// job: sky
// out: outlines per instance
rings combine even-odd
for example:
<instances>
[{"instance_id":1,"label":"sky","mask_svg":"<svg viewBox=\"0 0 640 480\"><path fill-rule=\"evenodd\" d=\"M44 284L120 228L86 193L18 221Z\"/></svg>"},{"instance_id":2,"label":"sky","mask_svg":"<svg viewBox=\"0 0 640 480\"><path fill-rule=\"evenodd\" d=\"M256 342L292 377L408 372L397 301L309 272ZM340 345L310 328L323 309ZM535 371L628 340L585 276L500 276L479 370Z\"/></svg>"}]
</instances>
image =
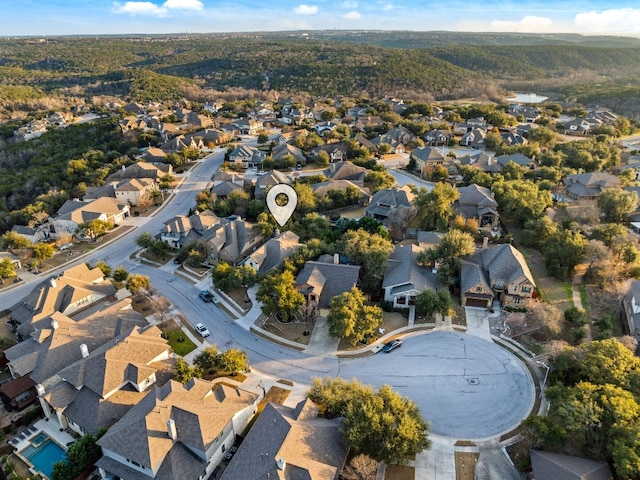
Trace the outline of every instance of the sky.
<instances>
[{"instance_id":1,"label":"sky","mask_svg":"<svg viewBox=\"0 0 640 480\"><path fill-rule=\"evenodd\" d=\"M637 0L482 0L366 0L116 0L0 0L0 36L28 36L86 34L136 34L244 32L307 30L389 30L485 32L505 32L607 34L640 37L640 5Z\"/></svg>"}]
</instances>

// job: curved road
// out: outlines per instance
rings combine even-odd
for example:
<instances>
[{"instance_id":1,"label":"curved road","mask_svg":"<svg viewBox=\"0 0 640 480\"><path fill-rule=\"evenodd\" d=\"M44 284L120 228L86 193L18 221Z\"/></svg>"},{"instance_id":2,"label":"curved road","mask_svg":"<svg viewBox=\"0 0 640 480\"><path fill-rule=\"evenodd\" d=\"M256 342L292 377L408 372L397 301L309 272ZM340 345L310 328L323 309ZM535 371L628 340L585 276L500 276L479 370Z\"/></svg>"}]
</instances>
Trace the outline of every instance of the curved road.
<instances>
[{"instance_id":1,"label":"curved road","mask_svg":"<svg viewBox=\"0 0 640 480\"><path fill-rule=\"evenodd\" d=\"M139 227L131 232L64 267L60 271L80 262L104 259L113 267L122 265L129 271L149 276L155 291L169 299L191 323L202 322L211 330L211 340L219 345L233 346L246 350L252 365L258 371L306 385L313 377L334 376L357 379L376 387L387 383L417 403L426 419L430 421L432 433L455 438L481 439L498 435L511 429L527 415L533 404L534 394L532 379L522 363L506 351L492 343L472 336L451 331L435 331L428 333L414 333L405 338L403 348L390 353L355 359L340 359L328 352L327 356L315 357L265 341L245 329L212 303L204 303L198 298L196 287L170 271L149 267L129 258L136 249L135 238L143 231L158 232L166 220L178 214L186 214L194 203L195 195L206 187L212 175L222 163L224 150L218 149L186 174L183 184L172 200L152 218L133 218L127 221ZM30 291L44 276L0 294L0 309L8 308Z\"/></svg>"}]
</instances>

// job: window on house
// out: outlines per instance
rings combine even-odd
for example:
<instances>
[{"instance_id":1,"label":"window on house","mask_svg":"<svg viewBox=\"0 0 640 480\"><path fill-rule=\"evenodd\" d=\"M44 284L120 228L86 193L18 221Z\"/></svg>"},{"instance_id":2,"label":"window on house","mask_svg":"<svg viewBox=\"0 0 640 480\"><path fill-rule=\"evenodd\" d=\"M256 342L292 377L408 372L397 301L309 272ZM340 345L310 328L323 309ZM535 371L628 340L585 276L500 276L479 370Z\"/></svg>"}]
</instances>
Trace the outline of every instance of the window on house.
<instances>
[{"instance_id":1,"label":"window on house","mask_svg":"<svg viewBox=\"0 0 640 480\"><path fill-rule=\"evenodd\" d=\"M404 305L406 302L406 297L397 297L396 302L397 304Z\"/></svg>"},{"instance_id":2,"label":"window on house","mask_svg":"<svg viewBox=\"0 0 640 480\"><path fill-rule=\"evenodd\" d=\"M531 291L531 287L524 287L524 285L521 289L522 292L525 293L530 293Z\"/></svg>"}]
</instances>

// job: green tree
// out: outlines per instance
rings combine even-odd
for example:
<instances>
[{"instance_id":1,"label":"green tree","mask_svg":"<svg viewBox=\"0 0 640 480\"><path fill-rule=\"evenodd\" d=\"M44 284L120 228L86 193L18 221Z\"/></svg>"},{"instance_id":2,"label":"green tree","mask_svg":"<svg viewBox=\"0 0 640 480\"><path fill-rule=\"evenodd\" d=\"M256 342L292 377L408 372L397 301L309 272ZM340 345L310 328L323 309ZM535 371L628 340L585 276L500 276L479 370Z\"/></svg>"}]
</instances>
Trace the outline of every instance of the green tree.
<instances>
[{"instance_id":1,"label":"green tree","mask_svg":"<svg viewBox=\"0 0 640 480\"><path fill-rule=\"evenodd\" d=\"M81 224L78 227L78 231L84 236L93 240L107 233L113 226L112 224L104 220L98 219L94 219Z\"/></svg>"},{"instance_id":2,"label":"green tree","mask_svg":"<svg viewBox=\"0 0 640 480\"><path fill-rule=\"evenodd\" d=\"M312 188L308 185L303 183L297 182L293 186L297 196L296 213L302 215L317 211L317 206L316 197L314 196Z\"/></svg>"},{"instance_id":3,"label":"green tree","mask_svg":"<svg viewBox=\"0 0 640 480\"><path fill-rule=\"evenodd\" d=\"M565 229L559 231L547 239L542 248L542 252L545 257L545 264L550 274L559 279L565 279L571 274L575 266L579 264L584 258L587 241L585 237L578 231Z\"/></svg>"},{"instance_id":4,"label":"green tree","mask_svg":"<svg viewBox=\"0 0 640 480\"><path fill-rule=\"evenodd\" d=\"M337 338L349 338L353 345L363 341L367 337L375 333L376 329L381 325L383 316L382 310L378 307L365 304L365 298L361 291L354 286L351 291L345 292L333 298L330 304L330 311L327 317L327 322L329 326L329 331L331 335Z\"/></svg>"},{"instance_id":5,"label":"green tree","mask_svg":"<svg viewBox=\"0 0 640 480\"><path fill-rule=\"evenodd\" d=\"M454 214L453 203L458 199L460 194L454 186L446 183L439 183L429 192L423 187L417 193L414 203L416 209L417 215L425 229L430 230L437 229L444 231L449 221Z\"/></svg>"},{"instance_id":6,"label":"green tree","mask_svg":"<svg viewBox=\"0 0 640 480\"><path fill-rule=\"evenodd\" d=\"M117 282L122 282L126 281L129 274L127 270L124 267L120 266L114 270L113 275L113 280Z\"/></svg>"},{"instance_id":7,"label":"green tree","mask_svg":"<svg viewBox=\"0 0 640 480\"><path fill-rule=\"evenodd\" d=\"M243 372L249 370L249 364L246 352L235 348L231 348L224 352L219 353L216 357L216 365L221 369L233 375L239 372Z\"/></svg>"},{"instance_id":8,"label":"green tree","mask_svg":"<svg viewBox=\"0 0 640 480\"><path fill-rule=\"evenodd\" d=\"M8 258L0 259L0 281L3 286L6 279L11 278L17 276L15 266L13 262Z\"/></svg>"},{"instance_id":9,"label":"green tree","mask_svg":"<svg viewBox=\"0 0 640 480\"><path fill-rule=\"evenodd\" d=\"M102 272L105 277L110 277L112 273L112 269L107 263L103 261L100 261L96 263L95 267L99 268Z\"/></svg>"},{"instance_id":10,"label":"green tree","mask_svg":"<svg viewBox=\"0 0 640 480\"><path fill-rule=\"evenodd\" d=\"M415 403L395 392L388 385L383 385L372 395L353 398L345 407L341 428L346 444L359 454L365 454L379 461L402 464L414 458L420 452L430 447L428 436L429 428Z\"/></svg>"},{"instance_id":11,"label":"green tree","mask_svg":"<svg viewBox=\"0 0 640 480\"><path fill-rule=\"evenodd\" d=\"M146 231L136 237L136 244L141 247L144 248L150 248L156 240L153 235L149 232L146 232Z\"/></svg>"},{"instance_id":12,"label":"green tree","mask_svg":"<svg viewBox=\"0 0 640 480\"><path fill-rule=\"evenodd\" d=\"M283 321L288 322L300 311L305 302L305 298L295 287L295 277L291 271L287 270L281 273L272 273L264 277L260 283L257 294L257 299L262 302L262 311L267 315L271 315L275 313L279 313Z\"/></svg>"},{"instance_id":13,"label":"green tree","mask_svg":"<svg viewBox=\"0 0 640 480\"><path fill-rule=\"evenodd\" d=\"M417 295L415 304L416 312L420 315L430 315L434 313L439 313L444 316L452 315L453 309L453 301L450 294L447 290L441 290L437 292L427 289Z\"/></svg>"},{"instance_id":14,"label":"green tree","mask_svg":"<svg viewBox=\"0 0 640 480\"><path fill-rule=\"evenodd\" d=\"M257 143L260 144L264 144L268 142L269 140L269 135L265 133L260 133L257 138Z\"/></svg>"},{"instance_id":15,"label":"green tree","mask_svg":"<svg viewBox=\"0 0 640 480\"><path fill-rule=\"evenodd\" d=\"M31 244L29 240L25 236L21 235L16 232L12 231L8 231L2 235L1 239L0 244L2 248L11 249L19 249L28 248Z\"/></svg>"},{"instance_id":16,"label":"green tree","mask_svg":"<svg viewBox=\"0 0 640 480\"><path fill-rule=\"evenodd\" d=\"M395 178L385 170L381 171L372 171L365 175L364 180L365 185L369 188L372 194L374 194L380 190L390 188L396 183Z\"/></svg>"},{"instance_id":17,"label":"green tree","mask_svg":"<svg viewBox=\"0 0 640 480\"><path fill-rule=\"evenodd\" d=\"M438 264L438 277L440 282L444 285L449 285L453 283L455 274L459 269L461 265L461 258L469 255L475 251L475 245L473 237L468 233L456 229L452 229L443 237L437 247L422 252L418 255L417 262L421 265L434 265Z\"/></svg>"},{"instance_id":18,"label":"green tree","mask_svg":"<svg viewBox=\"0 0 640 480\"><path fill-rule=\"evenodd\" d=\"M194 357L193 364L198 368L204 373L212 373L217 367L216 358L218 354L217 346L212 345L204 349L204 350Z\"/></svg>"},{"instance_id":19,"label":"green tree","mask_svg":"<svg viewBox=\"0 0 640 480\"><path fill-rule=\"evenodd\" d=\"M553 235L557 233L558 229L557 225L547 216L541 216L541 217L530 219L525 221L521 236L523 245L532 247L539 248Z\"/></svg>"},{"instance_id":20,"label":"green tree","mask_svg":"<svg viewBox=\"0 0 640 480\"><path fill-rule=\"evenodd\" d=\"M144 275L138 274L129 274L126 280L126 288L133 294L139 294L145 291L151 291L151 285L149 277Z\"/></svg>"},{"instance_id":21,"label":"green tree","mask_svg":"<svg viewBox=\"0 0 640 480\"><path fill-rule=\"evenodd\" d=\"M387 260L393 249L393 244L389 239L377 234L372 234L363 229L351 230L346 232L338 243L337 250L343 253L354 263L361 266L360 279L363 291L367 293L373 293L378 289L382 280Z\"/></svg>"},{"instance_id":22,"label":"green tree","mask_svg":"<svg viewBox=\"0 0 640 480\"><path fill-rule=\"evenodd\" d=\"M528 220L541 217L548 207L552 205L552 201L551 192L544 190L540 190L538 184L528 180L515 180L511 181L503 181L493 183L492 188L503 214L507 217L511 218L520 225L524 225L524 222Z\"/></svg>"},{"instance_id":23,"label":"green tree","mask_svg":"<svg viewBox=\"0 0 640 480\"><path fill-rule=\"evenodd\" d=\"M82 437L71 445L65 454L65 461L58 462L53 465L52 480L73 480L80 475L80 473L95 463L102 456L102 450L96 443L103 432L96 436L87 434Z\"/></svg>"},{"instance_id":24,"label":"green tree","mask_svg":"<svg viewBox=\"0 0 640 480\"><path fill-rule=\"evenodd\" d=\"M638 197L637 193L620 189L614 189L612 188L603 190L598 197L597 204L601 211L605 221L611 223L621 223L625 221L628 215L634 212L638 206Z\"/></svg>"},{"instance_id":25,"label":"green tree","mask_svg":"<svg viewBox=\"0 0 640 480\"><path fill-rule=\"evenodd\" d=\"M200 378L202 373L198 366L191 366L180 356L176 361L174 368L174 376L175 380L183 384L185 384L194 378Z\"/></svg>"},{"instance_id":26,"label":"green tree","mask_svg":"<svg viewBox=\"0 0 640 480\"><path fill-rule=\"evenodd\" d=\"M321 167L325 167L329 165L330 161L330 156L326 151L322 150L318 152L316 159L316 163Z\"/></svg>"},{"instance_id":27,"label":"green tree","mask_svg":"<svg viewBox=\"0 0 640 480\"><path fill-rule=\"evenodd\" d=\"M311 387L307 392L307 397L320 406L325 417L329 418L333 418L341 416L345 410L348 402L357 397L364 397L373 395L373 390L370 386L362 384L355 379L349 381L338 377L328 377L320 378L316 377L312 379Z\"/></svg>"},{"instance_id":28,"label":"green tree","mask_svg":"<svg viewBox=\"0 0 640 480\"><path fill-rule=\"evenodd\" d=\"M33 257L40 261L52 258L55 252L53 245L46 243L40 243L32 244L31 249Z\"/></svg>"}]
</instances>

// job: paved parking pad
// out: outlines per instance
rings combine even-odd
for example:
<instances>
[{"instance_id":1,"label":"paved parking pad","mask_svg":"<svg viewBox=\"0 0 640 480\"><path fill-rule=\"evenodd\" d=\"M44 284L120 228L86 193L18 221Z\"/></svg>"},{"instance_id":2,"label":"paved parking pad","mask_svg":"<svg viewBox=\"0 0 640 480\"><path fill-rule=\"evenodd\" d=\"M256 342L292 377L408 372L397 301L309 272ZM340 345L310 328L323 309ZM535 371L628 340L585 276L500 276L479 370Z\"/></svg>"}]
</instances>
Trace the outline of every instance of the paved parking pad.
<instances>
[{"instance_id":1,"label":"paved parking pad","mask_svg":"<svg viewBox=\"0 0 640 480\"><path fill-rule=\"evenodd\" d=\"M431 424L431 431L435 434L458 439L483 439L499 435L513 429L529 412L533 406L535 393L533 381L529 372L523 363L511 353L492 342L469 335L452 331L436 331L405 337L403 346L388 354L380 353L372 357L345 362L341 367L340 377L349 378L356 377L362 382L376 385L387 384L416 402L424 416Z\"/></svg>"}]
</instances>

